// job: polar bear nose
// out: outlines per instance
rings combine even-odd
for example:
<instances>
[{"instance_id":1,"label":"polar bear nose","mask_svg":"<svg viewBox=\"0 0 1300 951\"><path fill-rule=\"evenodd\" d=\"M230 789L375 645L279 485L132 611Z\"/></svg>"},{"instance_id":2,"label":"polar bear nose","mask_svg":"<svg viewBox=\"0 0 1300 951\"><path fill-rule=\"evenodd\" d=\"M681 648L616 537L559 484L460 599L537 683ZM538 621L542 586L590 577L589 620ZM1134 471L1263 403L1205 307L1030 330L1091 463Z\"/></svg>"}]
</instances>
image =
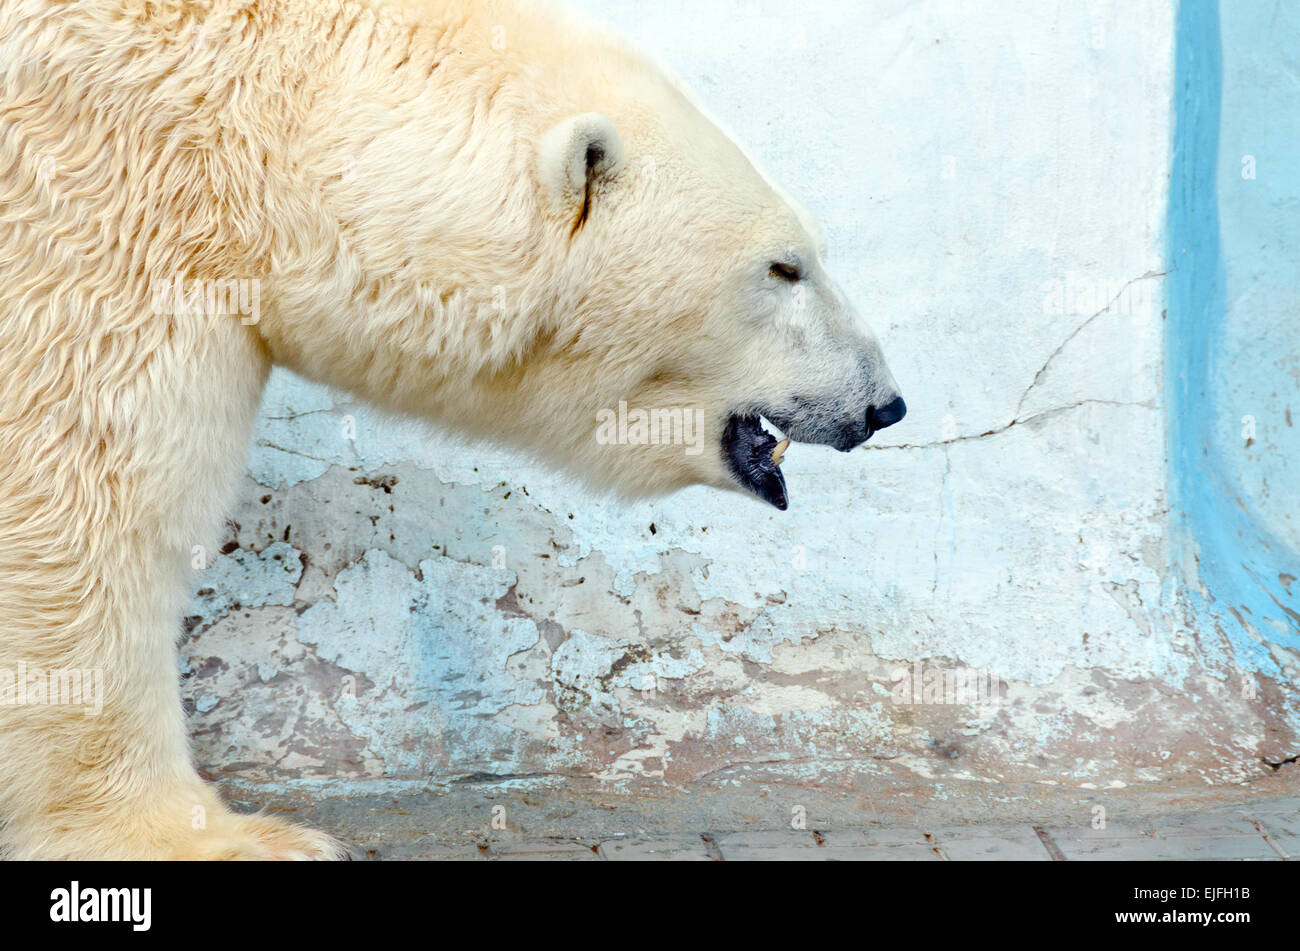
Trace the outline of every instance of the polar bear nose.
<instances>
[{"instance_id":1,"label":"polar bear nose","mask_svg":"<svg viewBox=\"0 0 1300 951\"><path fill-rule=\"evenodd\" d=\"M901 395L894 397L891 401L879 406L874 405L868 406L866 413L866 429L868 438L874 433L900 422L906 414L907 408Z\"/></svg>"}]
</instances>

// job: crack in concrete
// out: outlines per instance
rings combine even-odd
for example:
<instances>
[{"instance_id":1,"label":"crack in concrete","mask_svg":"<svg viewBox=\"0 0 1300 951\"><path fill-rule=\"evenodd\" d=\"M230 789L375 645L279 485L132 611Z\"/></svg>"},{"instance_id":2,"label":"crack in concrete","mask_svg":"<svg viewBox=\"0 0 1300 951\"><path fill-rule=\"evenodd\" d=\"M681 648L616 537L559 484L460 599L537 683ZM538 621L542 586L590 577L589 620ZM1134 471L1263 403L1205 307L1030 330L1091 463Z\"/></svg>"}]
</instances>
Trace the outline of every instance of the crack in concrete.
<instances>
[{"instance_id":1,"label":"crack in concrete","mask_svg":"<svg viewBox=\"0 0 1300 951\"><path fill-rule=\"evenodd\" d=\"M287 448L265 440L258 440L257 445L304 458L323 463L327 463L330 461L323 458L310 455L301 451Z\"/></svg>"},{"instance_id":2,"label":"crack in concrete","mask_svg":"<svg viewBox=\"0 0 1300 951\"><path fill-rule=\"evenodd\" d=\"M931 833L923 831L921 834L935 856L942 861L950 861L949 857L942 849L935 835Z\"/></svg>"},{"instance_id":3,"label":"crack in concrete","mask_svg":"<svg viewBox=\"0 0 1300 951\"><path fill-rule=\"evenodd\" d=\"M1019 399L1014 415L1018 418L1028 396L1040 383L1053 362L1076 337L1102 315L1110 313L1132 286L1142 281L1167 276L1168 272L1160 272L1148 271L1148 272L1125 283L1105 307L1089 317L1062 341L1047 358Z\"/></svg>"},{"instance_id":4,"label":"crack in concrete","mask_svg":"<svg viewBox=\"0 0 1300 951\"><path fill-rule=\"evenodd\" d=\"M261 418L268 420L281 421L291 421L308 416L324 414L337 414L337 408L325 409L297 412L291 412L287 415L276 416L272 415L266 415Z\"/></svg>"},{"instance_id":5,"label":"crack in concrete","mask_svg":"<svg viewBox=\"0 0 1300 951\"><path fill-rule=\"evenodd\" d=\"M1291 857L1260 820L1249 814L1243 814L1243 816L1256 830L1268 846L1284 861L1289 861Z\"/></svg>"},{"instance_id":6,"label":"crack in concrete","mask_svg":"<svg viewBox=\"0 0 1300 951\"><path fill-rule=\"evenodd\" d=\"M1152 409L1156 408L1152 401L1120 401L1097 399L1088 399L1046 410L1023 418L1017 417L1005 424L980 433L956 436L949 439L917 444L909 443L863 447L870 451L879 451L940 448L960 443L974 441L1002 434L1016 426L1034 422L1071 411L1087 405L1105 405L1123 407L1138 407Z\"/></svg>"},{"instance_id":7,"label":"crack in concrete","mask_svg":"<svg viewBox=\"0 0 1300 951\"><path fill-rule=\"evenodd\" d=\"M1128 281L1120 288L1106 306L1086 319L1059 344L1046 359L1019 399L1011 421L1004 425L976 434L969 434L928 443L867 446L867 450L887 450L940 447L985 438L1003 433L1017 425L1034 421L1089 404L1125 406L1135 406L1154 408L1150 402L1130 403L1096 399L1089 399L1043 411L1027 417L1021 417L1021 412L1030 394L1042 381L1052 364L1070 343L1097 319L1113 310L1132 286L1142 281L1161 278L1168 275L1167 271L1150 271Z\"/></svg>"},{"instance_id":8,"label":"crack in concrete","mask_svg":"<svg viewBox=\"0 0 1300 951\"><path fill-rule=\"evenodd\" d=\"M1067 861L1066 857L1058 845L1054 840L1046 829L1041 825L1033 825L1033 830L1053 861Z\"/></svg>"},{"instance_id":9,"label":"crack in concrete","mask_svg":"<svg viewBox=\"0 0 1300 951\"><path fill-rule=\"evenodd\" d=\"M707 854L711 861L719 862L725 860L719 848L713 835L708 833L701 833L700 838Z\"/></svg>"}]
</instances>

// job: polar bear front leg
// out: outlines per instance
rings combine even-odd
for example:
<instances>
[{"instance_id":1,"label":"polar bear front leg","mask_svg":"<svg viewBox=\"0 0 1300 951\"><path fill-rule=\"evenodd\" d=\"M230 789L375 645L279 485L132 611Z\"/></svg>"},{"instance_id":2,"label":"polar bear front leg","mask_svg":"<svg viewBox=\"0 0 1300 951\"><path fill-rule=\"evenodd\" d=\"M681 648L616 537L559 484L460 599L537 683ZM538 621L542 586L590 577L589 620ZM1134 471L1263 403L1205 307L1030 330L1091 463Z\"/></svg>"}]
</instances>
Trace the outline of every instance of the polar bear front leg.
<instances>
[{"instance_id":1,"label":"polar bear front leg","mask_svg":"<svg viewBox=\"0 0 1300 951\"><path fill-rule=\"evenodd\" d=\"M121 321L112 333L88 332L64 313L57 321L34 309L24 319L25 337L12 336L0 352L0 386L5 390L0 423L0 833L0 855L26 859L153 859L324 858L340 856L339 846L326 835L266 817L238 815L226 808L193 766L181 705L175 649L189 585L193 546L213 546L223 510L241 467L267 367L266 356L249 329L217 318Z\"/></svg>"},{"instance_id":2,"label":"polar bear front leg","mask_svg":"<svg viewBox=\"0 0 1300 951\"><path fill-rule=\"evenodd\" d=\"M4 836L4 857L16 859L67 859L154 860L321 859L343 857L341 847L326 835L273 818L235 814L222 804L212 787L200 779L191 762L178 695L170 635L152 643L121 644L101 656L105 678L103 709L89 717L84 710L32 704L0 713L0 773L7 823Z\"/></svg>"}]
</instances>

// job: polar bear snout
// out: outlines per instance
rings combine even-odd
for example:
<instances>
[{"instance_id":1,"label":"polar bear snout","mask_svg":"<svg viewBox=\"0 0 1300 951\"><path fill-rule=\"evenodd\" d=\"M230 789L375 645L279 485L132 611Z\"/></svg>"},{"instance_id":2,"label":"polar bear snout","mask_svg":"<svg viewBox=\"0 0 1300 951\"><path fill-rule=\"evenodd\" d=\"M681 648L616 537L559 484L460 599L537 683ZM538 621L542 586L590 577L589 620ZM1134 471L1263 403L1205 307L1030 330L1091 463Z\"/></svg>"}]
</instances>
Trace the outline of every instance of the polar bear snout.
<instances>
[{"instance_id":1,"label":"polar bear snout","mask_svg":"<svg viewBox=\"0 0 1300 951\"><path fill-rule=\"evenodd\" d=\"M868 441L878 432L901 421L906 414L907 408L903 397L894 391L878 400L870 402L861 416L841 424L834 438L826 441L839 451L848 452Z\"/></svg>"},{"instance_id":2,"label":"polar bear snout","mask_svg":"<svg viewBox=\"0 0 1300 951\"><path fill-rule=\"evenodd\" d=\"M820 362L809 360L801 374L806 378L821 376L821 385L802 386L792 398L770 407L769 418L796 442L821 444L846 453L864 444L879 432L902 421L907 413L907 405L876 341L868 336L867 341L853 345L847 368L842 357L839 373Z\"/></svg>"},{"instance_id":3,"label":"polar bear snout","mask_svg":"<svg viewBox=\"0 0 1300 951\"><path fill-rule=\"evenodd\" d=\"M899 422L905 417L907 410L906 403L901 395L897 395L892 399L882 405L872 405L867 408L866 417L866 424L867 438L879 431L889 427Z\"/></svg>"}]
</instances>

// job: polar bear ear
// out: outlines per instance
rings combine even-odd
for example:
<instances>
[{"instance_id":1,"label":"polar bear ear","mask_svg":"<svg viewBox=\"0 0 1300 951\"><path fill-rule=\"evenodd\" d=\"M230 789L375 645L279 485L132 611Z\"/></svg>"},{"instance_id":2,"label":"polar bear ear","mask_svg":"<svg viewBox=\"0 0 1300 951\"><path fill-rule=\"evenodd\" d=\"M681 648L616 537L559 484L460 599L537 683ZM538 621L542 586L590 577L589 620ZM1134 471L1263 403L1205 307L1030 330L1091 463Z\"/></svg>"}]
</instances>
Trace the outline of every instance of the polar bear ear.
<instances>
[{"instance_id":1,"label":"polar bear ear","mask_svg":"<svg viewBox=\"0 0 1300 951\"><path fill-rule=\"evenodd\" d=\"M557 124L544 135L540 144L538 164L539 177L557 213L573 217L575 233L586 222L591 206L593 188L600 180L614 173L622 163L624 154L621 139L613 123L602 114L587 113L571 117Z\"/></svg>"}]
</instances>

